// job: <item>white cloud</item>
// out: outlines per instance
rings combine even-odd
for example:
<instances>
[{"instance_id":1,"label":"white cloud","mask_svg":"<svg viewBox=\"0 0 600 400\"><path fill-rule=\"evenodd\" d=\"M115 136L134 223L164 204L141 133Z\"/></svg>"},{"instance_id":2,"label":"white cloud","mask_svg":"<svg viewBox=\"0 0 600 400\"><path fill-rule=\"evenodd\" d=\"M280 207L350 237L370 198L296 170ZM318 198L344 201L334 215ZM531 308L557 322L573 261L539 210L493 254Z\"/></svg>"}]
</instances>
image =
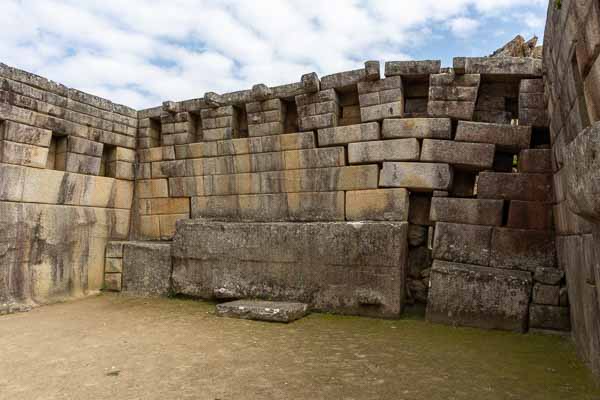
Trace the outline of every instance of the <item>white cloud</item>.
<instances>
[{"instance_id":1,"label":"white cloud","mask_svg":"<svg viewBox=\"0 0 600 400\"><path fill-rule=\"evenodd\" d=\"M302 73L314 71L321 75L357 68L367 59L390 60L408 59L423 52L432 39L449 32L458 38L466 38L485 27L491 18L509 15L519 16L528 30L543 28L545 0L421 0L417 1L379 0L333 0L323 1L291 0L103 0L2 0L0 40L0 61L28 70L72 86L139 108L157 105L164 99L179 100L201 96L207 91L224 92L249 88L256 83L274 85L298 81ZM446 48L438 48L439 52L445 54Z\"/></svg>"}]
</instances>

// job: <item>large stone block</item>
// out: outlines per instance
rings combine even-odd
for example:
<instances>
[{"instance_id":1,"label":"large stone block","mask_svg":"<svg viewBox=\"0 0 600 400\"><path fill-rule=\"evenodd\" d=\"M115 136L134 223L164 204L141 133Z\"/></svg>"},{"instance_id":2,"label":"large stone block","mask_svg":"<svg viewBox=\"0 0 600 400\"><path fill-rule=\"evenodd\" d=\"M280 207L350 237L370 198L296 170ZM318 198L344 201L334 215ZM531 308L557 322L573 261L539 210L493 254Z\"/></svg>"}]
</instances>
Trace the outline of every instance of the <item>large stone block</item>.
<instances>
[{"instance_id":1,"label":"large stone block","mask_svg":"<svg viewBox=\"0 0 600 400\"><path fill-rule=\"evenodd\" d=\"M434 259L468 264L475 264L483 266L488 266L490 262L492 227L486 226L459 224L438 222L435 227L435 233L433 247L433 255Z\"/></svg>"},{"instance_id":2,"label":"large stone block","mask_svg":"<svg viewBox=\"0 0 600 400\"><path fill-rule=\"evenodd\" d=\"M451 120L447 118L405 118L403 119L386 119L383 121L382 134L384 138L412 138L451 139Z\"/></svg>"},{"instance_id":3,"label":"large stone block","mask_svg":"<svg viewBox=\"0 0 600 400\"><path fill-rule=\"evenodd\" d=\"M462 199L443 197L433 197L431 206L430 220L436 222L445 222L469 224L479 225L502 226L503 207L504 201L500 200Z\"/></svg>"},{"instance_id":4,"label":"large stone block","mask_svg":"<svg viewBox=\"0 0 600 400\"><path fill-rule=\"evenodd\" d=\"M548 149L528 149L520 151L518 158L518 171L524 173L552 173L551 155L552 151Z\"/></svg>"},{"instance_id":5,"label":"large stone block","mask_svg":"<svg viewBox=\"0 0 600 400\"><path fill-rule=\"evenodd\" d=\"M501 75L499 76L510 75L529 78L542 76L542 60L528 57L467 57L465 60L465 73L471 74Z\"/></svg>"},{"instance_id":6,"label":"large stone block","mask_svg":"<svg viewBox=\"0 0 600 400\"><path fill-rule=\"evenodd\" d=\"M29 144L42 147L49 147L50 145L52 135L52 131L35 127L29 125L25 125L10 121L4 121L4 132L3 136L4 140L10 141L18 143ZM0 131L0 138L2 138L2 134Z\"/></svg>"},{"instance_id":7,"label":"large stone block","mask_svg":"<svg viewBox=\"0 0 600 400\"><path fill-rule=\"evenodd\" d=\"M370 163L388 161L418 161L420 153L420 146L417 139L412 138L410 139L396 139L392 140L351 143L348 146L348 158L350 164L365 163Z\"/></svg>"},{"instance_id":8,"label":"large stone block","mask_svg":"<svg viewBox=\"0 0 600 400\"><path fill-rule=\"evenodd\" d=\"M244 195L192 197L192 217L202 219L241 222L239 221L258 222L293 221L301 222L338 221L344 221L344 192L314 192Z\"/></svg>"},{"instance_id":9,"label":"large stone block","mask_svg":"<svg viewBox=\"0 0 600 400\"><path fill-rule=\"evenodd\" d=\"M383 104L379 104L363 107L362 105L360 109L361 117L361 121L365 122L374 121L379 121L383 120L387 118L398 118L403 116L404 110L404 101L397 101Z\"/></svg>"},{"instance_id":10,"label":"large stone block","mask_svg":"<svg viewBox=\"0 0 600 400\"><path fill-rule=\"evenodd\" d=\"M170 294L171 290L171 274L172 270L171 255L171 243L127 242L123 247L123 292L135 295L150 296L162 296Z\"/></svg>"},{"instance_id":11,"label":"large stone block","mask_svg":"<svg viewBox=\"0 0 600 400\"><path fill-rule=\"evenodd\" d=\"M0 162L10 164L26 166L38 168L45 168L46 166L49 151L47 147L42 147L33 145L13 142L4 139L1 144Z\"/></svg>"},{"instance_id":12,"label":"large stone block","mask_svg":"<svg viewBox=\"0 0 600 400\"><path fill-rule=\"evenodd\" d=\"M427 163L401 162L384 162L379 182L379 185L383 187L401 187L416 191L448 190L452 186L453 172L449 164Z\"/></svg>"},{"instance_id":13,"label":"large stone block","mask_svg":"<svg viewBox=\"0 0 600 400\"><path fill-rule=\"evenodd\" d=\"M553 182L552 175L542 174L529 174L507 173L483 172L479 174L478 185L478 197L483 198L546 202L552 202L554 198L553 191Z\"/></svg>"},{"instance_id":14,"label":"large stone block","mask_svg":"<svg viewBox=\"0 0 600 400\"><path fill-rule=\"evenodd\" d=\"M136 182L136 193L139 198L169 197L168 183L167 179L152 179L148 180L140 180Z\"/></svg>"},{"instance_id":15,"label":"large stone block","mask_svg":"<svg viewBox=\"0 0 600 400\"><path fill-rule=\"evenodd\" d=\"M409 195L407 189L376 189L372 190L350 191L346 192L346 219L350 221L364 221L368 220L383 221L405 221L408 219L409 203Z\"/></svg>"},{"instance_id":16,"label":"large stone block","mask_svg":"<svg viewBox=\"0 0 600 400\"><path fill-rule=\"evenodd\" d=\"M218 304L216 308L216 315L224 317L245 319L263 321L288 323L301 318L308 313L308 305L303 303L280 302L249 300L240 300L236 301Z\"/></svg>"},{"instance_id":17,"label":"large stone block","mask_svg":"<svg viewBox=\"0 0 600 400\"><path fill-rule=\"evenodd\" d=\"M460 121L457 130L455 140L461 142L467 142L495 144L500 151L517 152L524 149L528 149L531 141L531 127L527 126L516 126L505 124L498 124L478 122L472 122Z\"/></svg>"},{"instance_id":18,"label":"large stone block","mask_svg":"<svg viewBox=\"0 0 600 400\"><path fill-rule=\"evenodd\" d=\"M533 288L533 292L532 299L533 303L540 305L550 305L559 306L560 286L554 285L548 285L539 283L535 283Z\"/></svg>"},{"instance_id":19,"label":"large stone block","mask_svg":"<svg viewBox=\"0 0 600 400\"><path fill-rule=\"evenodd\" d=\"M505 270L480 266L446 262L435 260L431 270L426 319L432 322L489 329L499 329L519 332L523 332L527 330L529 300L532 284L531 274L526 272Z\"/></svg>"},{"instance_id":20,"label":"large stone block","mask_svg":"<svg viewBox=\"0 0 600 400\"><path fill-rule=\"evenodd\" d=\"M453 167L470 170L480 170L491 169L494 162L495 146L491 144L469 143L461 143L449 140L444 140L424 139L423 142L420 160L426 162L434 162L451 164Z\"/></svg>"},{"instance_id":21,"label":"large stone block","mask_svg":"<svg viewBox=\"0 0 600 400\"><path fill-rule=\"evenodd\" d=\"M91 175L98 175L100 171L101 165L101 157L95 157L82 154L72 153L66 153L65 164L64 170L68 172Z\"/></svg>"},{"instance_id":22,"label":"large stone block","mask_svg":"<svg viewBox=\"0 0 600 400\"><path fill-rule=\"evenodd\" d=\"M397 317L402 310L404 298L407 223L379 222L375 223L223 223L192 220L180 224L173 245L174 266L173 281L175 292L205 298L254 298L303 302L318 310L352 314L389 317Z\"/></svg>"},{"instance_id":23,"label":"large stone block","mask_svg":"<svg viewBox=\"0 0 600 400\"><path fill-rule=\"evenodd\" d=\"M547 305L532 304L530 307L529 316L529 324L530 328L564 331L570 331L571 327L569 309L568 307L563 307Z\"/></svg>"},{"instance_id":24,"label":"large stone block","mask_svg":"<svg viewBox=\"0 0 600 400\"><path fill-rule=\"evenodd\" d=\"M554 232L550 231L543 231L503 228L495 228L492 235L491 248L490 266L500 268L507 268L531 271L535 271L538 267L546 267L550 268L556 266L556 248L554 238Z\"/></svg>"},{"instance_id":25,"label":"large stone block","mask_svg":"<svg viewBox=\"0 0 600 400\"><path fill-rule=\"evenodd\" d=\"M360 142L380 139L380 131L379 124L375 122L369 123L329 128L327 128L318 130L318 142L320 147L338 145L351 143L354 142Z\"/></svg>"},{"instance_id":26,"label":"large stone block","mask_svg":"<svg viewBox=\"0 0 600 400\"><path fill-rule=\"evenodd\" d=\"M547 203L514 200L510 202L509 208L508 219L506 226L511 228L528 229L544 230L548 231L553 229L553 210L551 205Z\"/></svg>"},{"instance_id":27,"label":"large stone block","mask_svg":"<svg viewBox=\"0 0 600 400\"><path fill-rule=\"evenodd\" d=\"M385 76L387 77L400 75L401 76L426 76L432 74L437 74L440 72L441 62L440 60L429 60L415 61L409 60L411 61L391 61L385 63Z\"/></svg>"}]
</instances>

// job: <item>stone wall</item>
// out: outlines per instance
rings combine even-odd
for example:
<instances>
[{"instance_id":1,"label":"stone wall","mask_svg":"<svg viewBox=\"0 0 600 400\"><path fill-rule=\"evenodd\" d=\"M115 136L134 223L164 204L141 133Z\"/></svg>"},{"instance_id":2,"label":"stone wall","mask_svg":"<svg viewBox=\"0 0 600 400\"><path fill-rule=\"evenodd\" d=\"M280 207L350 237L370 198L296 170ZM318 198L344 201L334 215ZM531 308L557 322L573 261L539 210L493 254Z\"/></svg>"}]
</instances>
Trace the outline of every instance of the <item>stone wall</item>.
<instances>
[{"instance_id":1,"label":"stone wall","mask_svg":"<svg viewBox=\"0 0 600 400\"><path fill-rule=\"evenodd\" d=\"M36 305L97 292L102 288L105 263L104 257L106 242L116 239L127 239L133 193L134 167L137 127L137 111L1 64L0 65L0 313L18 311Z\"/></svg>"},{"instance_id":2,"label":"stone wall","mask_svg":"<svg viewBox=\"0 0 600 400\"><path fill-rule=\"evenodd\" d=\"M559 264L566 273L571 307L573 334L579 353L596 374L600 375L600 210L599 162L597 155L600 151L600 42L600 2L591 0L583 1L564 0L560 2L550 1L544 42L545 88L545 98L549 114L552 143L552 164L554 175L556 202L554 209L557 234L557 248Z\"/></svg>"}]
</instances>

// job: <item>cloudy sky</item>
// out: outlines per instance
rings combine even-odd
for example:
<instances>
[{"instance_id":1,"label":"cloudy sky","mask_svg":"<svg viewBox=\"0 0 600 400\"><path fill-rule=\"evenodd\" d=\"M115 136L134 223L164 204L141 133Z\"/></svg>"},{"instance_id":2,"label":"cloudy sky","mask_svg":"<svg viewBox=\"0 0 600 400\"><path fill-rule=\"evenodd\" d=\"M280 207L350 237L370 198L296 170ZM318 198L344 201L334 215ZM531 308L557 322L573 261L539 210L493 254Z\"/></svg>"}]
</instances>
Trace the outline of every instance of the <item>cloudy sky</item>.
<instances>
[{"instance_id":1,"label":"cloudy sky","mask_svg":"<svg viewBox=\"0 0 600 400\"><path fill-rule=\"evenodd\" d=\"M535 34L542 38L548 0L219 0L0 0L0 61L41 75L68 85L139 109L158 105L164 100L180 100L202 96L206 91L225 92L249 88L256 83L274 85L298 81L303 73L315 71L320 75L360 68L365 60L441 59L444 66L449 66L453 56L479 56L488 54L518 34L529 37Z\"/></svg>"}]
</instances>

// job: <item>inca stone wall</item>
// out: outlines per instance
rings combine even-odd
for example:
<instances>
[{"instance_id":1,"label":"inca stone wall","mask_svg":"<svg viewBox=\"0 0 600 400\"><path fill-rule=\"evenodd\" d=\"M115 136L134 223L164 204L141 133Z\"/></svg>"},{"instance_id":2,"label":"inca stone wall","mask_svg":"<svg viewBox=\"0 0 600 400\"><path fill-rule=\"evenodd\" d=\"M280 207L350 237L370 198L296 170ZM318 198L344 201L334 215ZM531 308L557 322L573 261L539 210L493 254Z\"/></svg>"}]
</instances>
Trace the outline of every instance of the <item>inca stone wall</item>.
<instances>
[{"instance_id":1,"label":"inca stone wall","mask_svg":"<svg viewBox=\"0 0 600 400\"><path fill-rule=\"evenodd\" d=\"M105 246L109 240L128 238L132 199L138 112L103 99L74 90L37 76L0 64L0 313L26 309L35 305L97 292L103 287Z\"/></svg>"},{"instance_id":2,"label":"inca stone wall","mask_svg":"<svg viewBox=\"0 0 600 400\"><path fill-rule=\"evenodd\" d=\"M549 113L552 142L552 163L556 198L555 213L557 237L557 249L559 264L566 273L571 307L571 317L574 337L580 354L596 374L600 375L600 184L599 176L600 132L600 34L600 3L596 1L563 1L550 3L544 42L544 63L546 72L545 89L545 98Z\"/></svg>"},{"instance_id":3,"label":"inca stone wall","mask_svg":"<svg viewBox=\"0 0 600 400\"><path fill-rule=\"evenodd\" d=\"M160 107L136 111L6 66L0 65L0 265L0 312L9 312L56 300L89 294L103 288L139 295L181 294L210 299L256 298L305 302L315 310L383 317L399 317L406 303L426 303L429 321L523 332L533 329L573 331L580 352L596 372L600 370L599 295L596 285L600 256L598 151L600 19L598 1L562 1L550 6L544 51L519 37L489 57L454 58L452 68L443 68L438 60L386 62L367 61L362 68L321 77L309 72L297 82L272 88L260 83L250 89L226 94L207 93L199 98L179 102L165 101Z\"/></svg>"}]
</instances>

